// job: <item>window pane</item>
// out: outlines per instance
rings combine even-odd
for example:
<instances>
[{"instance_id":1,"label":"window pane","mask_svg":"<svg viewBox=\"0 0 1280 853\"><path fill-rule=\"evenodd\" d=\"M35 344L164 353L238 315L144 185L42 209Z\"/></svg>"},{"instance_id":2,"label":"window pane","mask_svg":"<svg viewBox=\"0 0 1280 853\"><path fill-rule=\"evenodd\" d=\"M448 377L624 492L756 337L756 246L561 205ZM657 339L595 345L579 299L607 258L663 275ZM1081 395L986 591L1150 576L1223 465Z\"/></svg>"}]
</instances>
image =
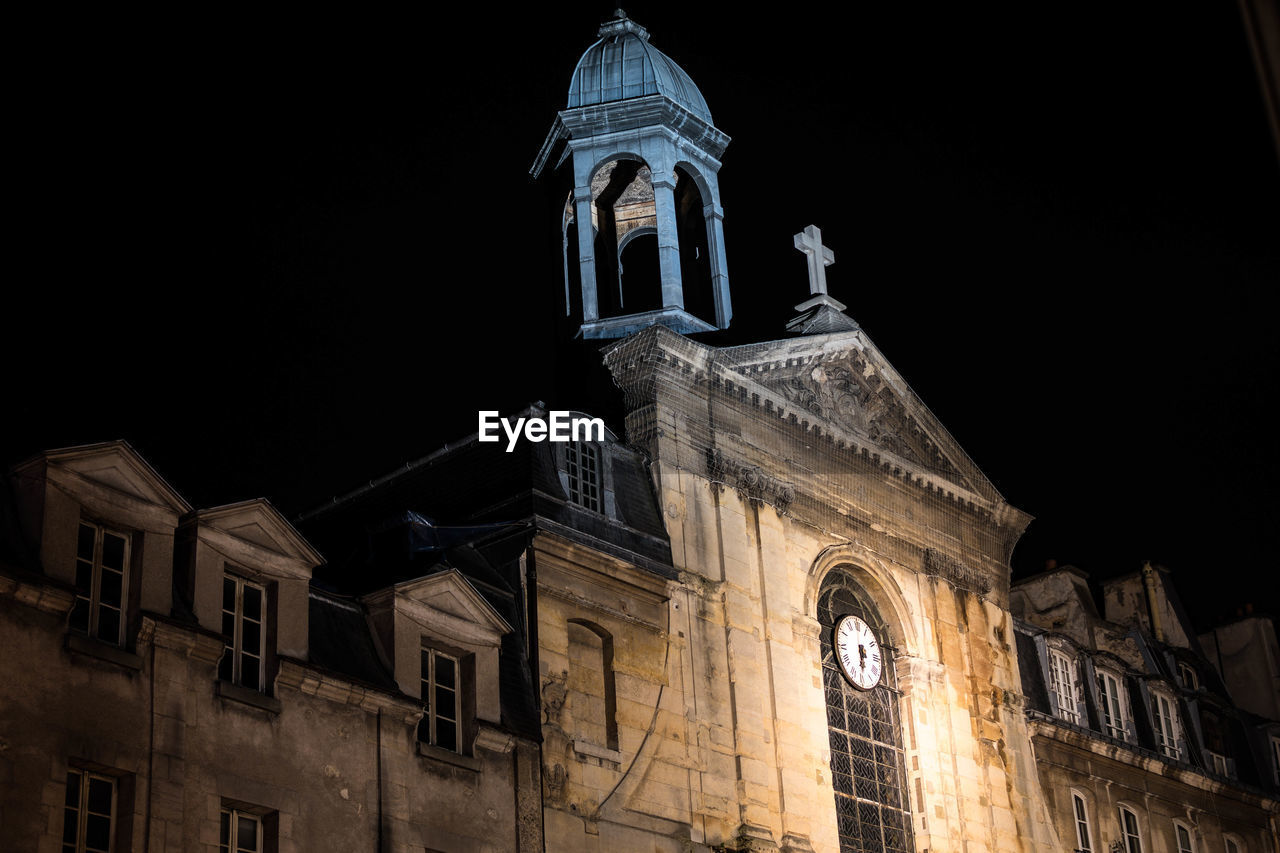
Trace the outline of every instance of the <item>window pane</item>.
<instances>
[{"instance_id":1,"label":"window pane","mask_svg":"<svg viewBox=\"0 0 1280 853\"><path fill-rule=\"evenodd\" d=\"M260 663L257 658L246 655L242 657L241 664L241 685L257 690L260 686Z\"/></svg>"},{"instance_id":2,"label":"window pane","mask_svg":"<svg viewBox=\"0 0 1280 853\"><path fill-rule=\"evenodd\" d=\"M224 809L221 813L220 830L220 844L222 849L226 850L230 840L230 813Z\"/></svg>"},{"instance_id":3,"label":"window pane","mask_svg":"<svg viewBox=\"0 0 1280 853\"><path fill-rule=\"evenodd\" d=\"M76 569L75 583L77 590L86 595L91 593L93 570L92 563L77 560Z\"/></svg>"},{"instance_id":4,"label":"window pane","mask_svg":"<svg viewBox=\"0 0 1280 853\"><path fill-rule=\"evenodd\" d=\"M246 653L256 655L261 654L261 626L257 623L246 620L242 624L242 650Z\"/></svg>"},{"instance_id":5,"label":"window pane","mask_svg":"<svg viewBox=\"0 0 1280 853\"><path fill-rule=\"evenodd\" d=\"M435 692L435 712L437 716L456 721L456 710L455 706L456 696L456 692L447 688L437 685Z\"/></svg>"},{"instance_id":6,"label":"window pane","mask_svg":"<svg viewBox=\"0 0 1280 853\"><path fill-rule=\"evenodd\" d=\"M77 557L88 562L92 563L96 533L96 528L89 525L81 524L79 528L77 547Z\"/></svg>"},{"instance_id":7,"label":"window pane","mask_svg":"<svg viewBox=\"0 0 1280 853\"><path fill-rule=\"evenodd\" d=\"M237 843L239 851L248 851L252 852L258 850L257 839L257 819L241 815L238 818L238 834Z\"/></svg>"},{"instance_id":8,"label":"window pane","mask_svg":"<svg viewBox=\"0 0 1280 853\"><path fill-rule=\"evenodd\" d=\"M84 598L77 598L70 620L70 627L77 630L87 632L88 630L89 612L90 608L88 599Z\"/></svg>"},{"instance_id":9,"label":"window pane","mask_svg":"<svg viewBox=\"0 0 1280 853\"><path fill-rule=\"evenodd\" d=\"M65 804L69 807L74 808L78 808L80 796L81 774L77 771L72 771L68 774Z\"/></svg>"},{"instance_id":10,"label":"window pane","mask_svg":"<svg viewBox=\"0 0 1280 853\"><path fill-rule=\"evenodd\" d=\"M89 781L88 802L88 810L93 813L100 814L110 814L112 795L114 786L110 781L91 777Z\"/></svg>"},{"instance_id":11,"label":"window pane","mask_svg":"<svg viewBox=\"0 0 1280 853\"><path fill-rule=\"evenodd\" d=\"M124 567L125 539L118 535L104 531L102 550L102 566L122 572Z\"/></svg>"},{"instance_id":12,"label":"window pane","mask_svg":"<svg viewBox=\"0 0 1280 853\"><path fill-rule=\"evenodd\" d=\"M94 853L107 853L110 844L111 822L109 816L95 815L89 815L87 818L85 839L86 851L94 851Z\"/></svg>"},{"instance_id":13,"label":"window pane","mask_svg":"<svg viewBox=\"0 0 1280 853\"><path fill-rule=\"evenodd\" d=\"M120 635L120 611L105 607L100 607L98 614L99 623L96 637L111 643L118 643Z\"/></svg>"},{"instance_id":14,"label":"window pane","mask_svg":"<svg viewBox=\"0 0 1280 853\"><path fill-rule=\"evenodd\" d=\"M246 617L261 621L262 615L262 590L245 583L243 596L244 606L244 613Z\"/></svg>"},{"instance_id":15,"label":"window pane","mask_svg":"<svg viewBox=\"0 0 1280 853\"><path fill-rule=\"evenodd\" d=\"M123 574L112 570L104 569L101 576L100 593L100 599L102 603L119 608L121 604Z\"/></svg>"},{"instance_id":16,"label":"window pane","mask_svg":"<svg viewBox=\"0 0 1280 853\"><path fill-rule=\"evenodd\" d=\"M230 578L224 577L223 594L223 603L222 607L224 611L235 612L236 584L234 580Z\"/></svg>"},{"instance_id":17,"label":"window pane","mask_svg":"<svg viewBox=\"0 0 1280 853\"><path fill-rule=\"evenodd\" d=\"M442 655L437 655L436 660L435 671L436 683L441 686L451 689L455 687L455 664L453 660Z\"/></svg>"},{"instance_id":18,"label":"window pane","mask_svg":"<svg viewBox=\"0 0 1280 853\"><path fill-rule=\"evenodd\" d=\"M457 750L457 730L454 722L438 718L436 722L437 739L436 745L442 748L455 751Z\"/></svg>"},{"instance_id":19,"label":"window pane","mask_svg":"<svg viewBox=\"0 0 1280 853\"><path fill-rule=\"evenodd\" d=\"M79 812L73 804L68 803L67 807L64 810L64 823L63 840L64 844L72 845L72 850L77 842L77 837Z\"/></svg>"}]
</instances>

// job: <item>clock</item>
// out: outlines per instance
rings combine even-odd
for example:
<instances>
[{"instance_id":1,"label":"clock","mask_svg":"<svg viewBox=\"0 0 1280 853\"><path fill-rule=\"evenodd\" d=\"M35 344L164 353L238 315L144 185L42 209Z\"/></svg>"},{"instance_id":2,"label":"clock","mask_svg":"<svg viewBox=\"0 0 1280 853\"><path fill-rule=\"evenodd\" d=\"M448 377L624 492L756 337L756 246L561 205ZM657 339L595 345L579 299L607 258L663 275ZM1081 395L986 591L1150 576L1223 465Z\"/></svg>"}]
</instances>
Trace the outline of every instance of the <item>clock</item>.
<instances>
[{"instance_id":1,"label":"clock","mask_svg":"<svg viewBox=\"0 0 1280 853\"><path fill-rule=\"evenodd\" d=\"M868 691L879 683L882 670L882 652L878 641L867 623L858 616L847 615L839 619L834 628L833 645L837 662L845 677L857 688Z\"/></svg>"}]
</instances>

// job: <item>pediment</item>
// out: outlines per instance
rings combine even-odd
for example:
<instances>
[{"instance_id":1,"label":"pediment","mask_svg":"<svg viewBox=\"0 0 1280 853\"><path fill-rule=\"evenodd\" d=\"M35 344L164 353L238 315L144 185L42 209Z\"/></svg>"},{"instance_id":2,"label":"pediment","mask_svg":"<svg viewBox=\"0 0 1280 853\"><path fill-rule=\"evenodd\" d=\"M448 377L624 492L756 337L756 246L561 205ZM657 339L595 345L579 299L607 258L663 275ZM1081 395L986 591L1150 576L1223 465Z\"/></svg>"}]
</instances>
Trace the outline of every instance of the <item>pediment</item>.
<instances>
[{"instance_id":1,"label":"pediment","mask_svg":"<svg viewBox=\"0 0 1280 853\"><path fill-rule=\"evenodd\" d=\"M732 349L735 371L785 401L786 408L802 413L829 432L841 433L879 454L895 457L911 466L985 497L998 500L998 492L966 453L860 329Z\"/></svg>"},{"instance_id":2,"label":"pediment","mask_svg":"<svg viewBox=\"0 0 1280 853\"><path fill-rule=\"evenodd\" d=\"M239 543L275 556L298 561L313 566L324 562L323 558L266 499L254 499L211 509L198 511L196 521L207 530L214 530L231 537Z\"/></svg>"},{"instance_id":3,"label":"pediment","mask_svg":"<svg viewBox=\"0 0 1280 853\"><path fill-rule=\"evenodd\" d=\"M425 577L399 584L395 588L396 597L417 605L446 622L458 622L467 624L498 636L508 633L513 629L499 613L486 601L469 581L457 569L449 569Z\"/></svg>"},{"instance_id":4,"label":"pediment","mask_svg":"<svg viewBox=\"0 0 1280 853\"><path fill-rule=\"evenodd\" d=\"M191 505L167 483L126 441L116 441L50 451L42 456L51 468L67 472L88 485L99 487L149 505L162 507L179 514L190 511Z\"/></svg>"}]
</instances>

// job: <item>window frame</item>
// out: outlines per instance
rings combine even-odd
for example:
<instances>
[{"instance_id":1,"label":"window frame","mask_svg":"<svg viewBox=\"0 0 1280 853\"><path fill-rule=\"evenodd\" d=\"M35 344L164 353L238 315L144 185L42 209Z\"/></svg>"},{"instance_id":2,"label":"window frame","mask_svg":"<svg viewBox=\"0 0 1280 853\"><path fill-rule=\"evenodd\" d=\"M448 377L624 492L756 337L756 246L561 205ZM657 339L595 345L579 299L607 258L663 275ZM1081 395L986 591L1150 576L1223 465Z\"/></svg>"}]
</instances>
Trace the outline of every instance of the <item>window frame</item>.
<instances>
[{"instance_id":1,"label":"window frame","mask_svg":"<svg viewBox=\"0 0 1280 853\"><path fill-rule=\"evenodd\" d=\"M264 853L265 836L263 815L225 804L221 808L219 818L219 836L218 849L219 853ZM256 831L255 849L246 852L240 845L238 839L233 846L230 838L233 828L237 829L241 818L253 821ZM228 838L224 841L222 837L223 824L222 820L223 816L227 816L226 828L228 832ZM239 834L235 832L237 839Z\"/></svg>"},{"instance_id":2,"label":"window frame","mask_svg":"<svg viewBox=\"0 0 1280 853\"><path fill-rule=\"evenodd\" d=\"M1127 704L1127 691L1122 677L1107 669L1097 669L1099 708L1103 733L1111 737L1123 740L1128 740L1130 716ZM1114 693L1108 691L1109 683L1114 687Z\"/></svg>"},{"instance_id":3,"label":"window frame","mask_svg":"<svg viewBox=\"0 0 1280 853\"><path fill-rule=\"evenodd\" d=\"M580 440L567 442L565 448L566 495L570 503L592 512L604 514L605 508L604 455L599 442ZM592 466L584 466L583 459L589 460ZM582 476L585 469L588 477ZM595 494L589 494L588 490L592 490ZM583 488L584 481L587 488Z\"/></svg>"},{"instance_id":4,"label":"window frame","mask_svg":"<svg viewBox=\"0 0 1280 853\"><path fill-rule=\"evenodd\" d=\"M269 625L268 588L266 584L228 569L222 575L223 595L220 610L223 626L223 639L227 642L218 672L220 679L234 685L265 694L267 685L267 651ZM246 588L253 589L259 593L258 644L257 654L248 653L247 657L256 657L258 664L257 685L244 682L244 624L247 618L244 606L244 592ZM233 611L226 610L226 586L229 581L235 585ZM225 629L228 615L232 616L232 636L228 638ZM224 668L230 663L229 672Z\"/></svg>"},{"instance_id":5,"label":"window frame","mask_svg":"<svg viewBox=\"0 0 1280 853\"><path fill-rule=\"evenodd\" d=\"M1049 647L1048 652L1050 690L1052 694L1054 715L1076 725L1082 723L1079 709L1078 664L1075 657L1065 650L1057 647ZM1059 683L1065 679L1065 686Z\"/></svg>"},{"instance_id":6,"label":"window frame","mask_svg":"<svg viewBox=\"0 0 1280 853\"><path fill-rule=\"evenodd\" d=\"M1151 693L1153 730L1155 735L1157 751L1166 757L1181 760L1181 751L1178 744L1180 738L1180 721L1175 699L1164 691L1152 690ZM1162 715L1162 706L1167 713Z\"/></svg>"},{"instance_id":7,"label":"window frame","mask_svg":"<svg viewBox=\"0 0 1280 853\"><path fill-rule=\"evenodd\" d=\"M1189 664L1185 662L1177 663L1178 681L1183 688L1192 691L1197 691L1200 687L1200 682L1198 672Z\"/></svg>"},{"instance_id":8,"label":"window frame","mask_svg":"<svg viewBox=\"0 0 1280 853\"><path fill-rule=\"evenodd\" d=\"M118 777L74 766L68 768L63 807L63 834L59 849L63 853L112 853L116 848L116 835L119 826L117 813L120 796ZM108 844L106 848L88 848L87 841L88 819L93 816L102 817L102 813L91 813L88 807L89 794L92 781L106 782L110 786L111 796L110 812L106 816L108 820ZM67 812L73 810L69 800L71 796L71 776L80 777L79 788L76 798L75 839L68 842L66 835L69 828L67 821Z\"/></svg>"},{"instance_id":9,"label":"window frame","mask_svg":"<svg viewBox=\"0 0 1280 853\"><path fill-rule=\"evenodd\" d=\"M424 638L421 643L420 664L420 697L424 706L424 714L418 728L418 740L439 749L461 755L466 754L464 750L464 735L465 725L463 703L464 686L463 682L464 656L440 649ZM442 687L437 683L437 658L451 661L453 668L453 687ZM450 690L453 694L453 719L439 713L436 698L439 689ZM453 723L454 735L454 745L441 745L438 723L441 719Z\"/></svg>"},{"instance_id":10,"label":"window frame","mask_svg":"<svg viewBox=\"0 0 1280 853\"><path fill-rule=\"evenodd\" d=\"M1071 790L1072 802L1072 817L1077 840L1077 845L1073 853L1093 853L1092 841L1093 835L1088 817L1088 805L1083 795L1077 791Z\"/></svg>"},{"instance_id":11,"label":"window frame","mask_svg":"<svg viewBox=\"0 0 1280 853\"><path fill-rule=\"evenodd\" d=\"M1124 853L1143 853L1141 826L1137 813L1131 808L1121 803L1118 808L1120 839L1124 846ZM1131 820L1126 822L1126 816ZM1130 822L1133 826L1130 832Z\"/></svg>"},{"instance_id":12,"label":"window frame","mask_svg":"<svg viewBox=\"0 0 1280 853\"><path fill-rule=\"evenodd\" d=\"M1175 853L1196 853L1196 849L1193 836L1190 827L1183 823L1175 820L1173 823L1174 829L1174 843ZM1185 838L1186 845L1182 844Z\"/></svg>"},{"instance_id":13,"label":"window frame","mask_svg":"<svg viewBox=\"0 0 1280 853\"><path fill-rule=\"evenodd\" d=\"M81 518L78 523L73 577L76 594L70 618L70 628L93 639L122 648L126 645L125 640L130 611L129 603L132 574L130 565L133 549L132 535L111 525ZM103 572L115 572L115 569L105 566L103 560L104 544L107 534L120 539L124 545L121 557L119 603L116 608L102 601ZM113 638L101 636L101 613L104 608L116 610L118 614L117 635ZM87 528L94 532L92 553L87 559L81 552L81 534ZM86 594L79 579L82 564L87 564L89 573L89 588ZM87 609L83 627L76 624L82 601Z\"/></svg>"},{"instance_id":14,"label":"window frame","mask_svg":"<svg viewBox=\"0 0 1280 853\"><path fill-rule=\"evenodd\" d=\"M1274 784L1280 786L1280 735L1272 734L1269 737L1270 750L1271 754L1272 776Z\"/></svg>"},{"instance_id":15,"label":"window frame","mask_svg":"<svg viewBox=\"0 0 1280 853\"><path fill-rule=\"evenodd\" d=\"M1247 853L1247 846L1244 841L1232 834L1226 834L1223 839L1224 853Z\"/></svg>"}]
</instances>

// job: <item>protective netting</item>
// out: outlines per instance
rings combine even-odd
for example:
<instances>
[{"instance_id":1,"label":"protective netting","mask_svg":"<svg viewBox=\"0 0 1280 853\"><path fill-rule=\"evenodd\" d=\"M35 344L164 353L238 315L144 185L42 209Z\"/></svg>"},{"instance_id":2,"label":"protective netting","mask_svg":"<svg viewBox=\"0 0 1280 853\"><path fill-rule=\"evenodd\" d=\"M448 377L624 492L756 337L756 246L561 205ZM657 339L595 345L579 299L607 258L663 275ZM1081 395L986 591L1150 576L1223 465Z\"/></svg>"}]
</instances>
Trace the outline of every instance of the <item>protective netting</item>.
<instances>
[{"instance_id":1,"label":"protective netting","mask_svg":"<svg viewBox=\"0 0 1280 853\"><path fill-rule=\"evenodd\" d=\"M666 466L693 471L749 500L762 503L833 536L861 544L888 559L947 579L953 586L984 596L1005 587L1009 553L1028 518L1005 503L998 492L864 334L850 322L849 329L729 348L715 348L654 326L608 348L604 359L627 398L627 440Z\"/></svg>"}]
</instances>

